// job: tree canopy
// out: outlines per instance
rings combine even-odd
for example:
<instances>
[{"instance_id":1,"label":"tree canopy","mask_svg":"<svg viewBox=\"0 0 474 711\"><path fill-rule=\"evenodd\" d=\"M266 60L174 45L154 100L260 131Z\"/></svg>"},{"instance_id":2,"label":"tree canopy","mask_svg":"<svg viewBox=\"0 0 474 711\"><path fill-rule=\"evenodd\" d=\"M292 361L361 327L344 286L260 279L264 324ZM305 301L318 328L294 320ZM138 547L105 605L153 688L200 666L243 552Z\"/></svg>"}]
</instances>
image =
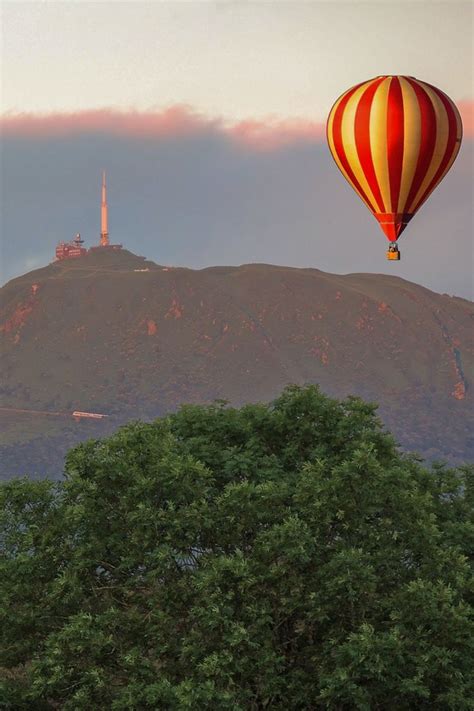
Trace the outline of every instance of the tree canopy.
<instances>
[{"instance_id":1,"label":"tree canopy","mask_svg":"<svg viewBox=\"0 0 474 711\"><path fill-rule=\"evenodd\" d=\"M338 402L313 387L288 387L272 405L249 405L236 410L221 402L210 406L190 406L150 424L132 423L107 439L83 443L68 453L64 482L16 480L1 485L0 616L0 708L257 710L264 709L469 709L474 695L472 598L473 488L472 468L427 467L415 457L402 454L377 418L375 406L352 397Z\"/></svg>"}]
</instances>

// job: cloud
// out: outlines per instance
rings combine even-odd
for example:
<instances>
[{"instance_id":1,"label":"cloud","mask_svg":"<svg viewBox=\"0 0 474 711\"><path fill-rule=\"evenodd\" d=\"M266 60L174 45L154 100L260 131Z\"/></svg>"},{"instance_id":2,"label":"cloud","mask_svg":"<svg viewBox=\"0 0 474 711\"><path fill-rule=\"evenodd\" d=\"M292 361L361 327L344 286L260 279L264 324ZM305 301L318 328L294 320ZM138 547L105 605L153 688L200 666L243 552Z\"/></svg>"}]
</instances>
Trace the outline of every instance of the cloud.
<instances>
[{"instance_id":1,"label":"cloud","mask_svg":"<svg viewBox=\"0 0 474 711\"><path fill-rule=\"evenodd\" d=\"M160 111L122 111L108 108L69 113L31 114L5 114L0 119L0 130L5 137L31 138L71 137L87 134L107 134L111 136L130 138L167 138L218 134L250 148L258 150L270 150L301 141L320 140L324 135L324 128L323 124L303 119L283 119L272 117L261 120L251 119L236 123L226 122L223 118L208 118L185 105L175 105Z\"/></svg>"},{"instance_id":2,"label":"cloud","mask_svg":"<svg viewBox=\"0 0 474 711\"><path fill-rule=\"evenodd\" d=\"M209 118L186 105L174 105L160 111L124 111L112 108L94 109L77 112L67 112L43 114L23 113L7 113L0 117L0 130L4 137L33 138L68 137L91 134L107 134L111 136L130 138L151 138L162 139L217 134L242 146L255 150L274 150L299 142L314 142L324 140L325 128L323 123L304 118L287 119L273 116L257 119L251 118L238 122L230 122L220 117ZM474 138L474 100L467 99L456 102L462 117L465 138Z\"/></svg>"},{"instance_id":3,"label":"cloud","mask_svg":"<svg viewBox=\"0 0 474 711\"><path fill-rule=\"evenodd\" d=\"M107 133L111 135L127 137L164 137L202 134L218 127L221 121L205 118L185 105L176 105L159 112L122 111L108 108L66 113L35 114L25 113L4 115L0 121L2 132L6 137L57 137Z\"/></svg>"},{"instance_id":4,"label":"cloud","mask_svg":"<svg viewBox=\"0 0 474 711\"><path fill-rule=\"evenodd\" d=\"M251 120L243 121L228 128L227 132L236 140L247 146L262 150L279 148L303 141L318 141L325 137L325 128L324 124L302 119L291 119L285 120L270 118L265 121Z\"/></svg>"},{"instance_id":5,"label":"cloud","mask_svg":"<svg viewBox=\"0 0 474 711\"><path fill-rule=\"evenodd\" d=\"M460 112L462 120L464 137L470 138L474 138L474 100L462 100L457 102L457 106Z\"/></svg>"}]
</instances>

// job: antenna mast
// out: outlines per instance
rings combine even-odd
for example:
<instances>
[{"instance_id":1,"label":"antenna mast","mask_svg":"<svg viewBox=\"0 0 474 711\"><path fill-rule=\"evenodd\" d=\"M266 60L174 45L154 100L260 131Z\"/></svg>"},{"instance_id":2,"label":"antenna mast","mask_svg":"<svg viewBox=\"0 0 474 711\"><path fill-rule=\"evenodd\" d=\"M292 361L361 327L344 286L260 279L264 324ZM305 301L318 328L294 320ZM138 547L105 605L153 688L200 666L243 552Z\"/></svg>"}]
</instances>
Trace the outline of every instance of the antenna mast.
<instances>
[{"instance_id":1,"label":"antenna mast","mask_svg":"<svg viewBox=\"0 0 474 711\"><path fill-rule=\"evenodd\" d=\"M101 227L100 244L102 247L109 246L108 221L108 207L107 203L106 182L106 176L105 171L103 171L102 180L102 188L101 211Z\"/></svg>"}]
</instances>

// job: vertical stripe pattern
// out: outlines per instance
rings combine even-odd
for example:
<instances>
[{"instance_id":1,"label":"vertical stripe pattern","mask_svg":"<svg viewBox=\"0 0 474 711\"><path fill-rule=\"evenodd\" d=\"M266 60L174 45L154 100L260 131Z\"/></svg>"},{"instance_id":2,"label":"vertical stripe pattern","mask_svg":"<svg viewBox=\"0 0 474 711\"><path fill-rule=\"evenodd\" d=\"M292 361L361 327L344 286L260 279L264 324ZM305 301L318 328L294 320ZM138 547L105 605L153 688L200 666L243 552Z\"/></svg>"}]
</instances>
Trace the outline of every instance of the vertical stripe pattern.
<instances>
[{"instance_id":1,"label":"vertical stripe pattern","mask_svg":"<svg viewBox=\"0 0 474 711\"><path fill-rule=\"evenodd\" d=\"M459 150L462 137L462 124L456 105L439 89L412 77L396 76L380 76L349 89L336 101L328 117L327 134L329 147L335 161L342 173L374 215L389 240L396 241L410 220L450 169Z\"/></svg>"}]
</instances>

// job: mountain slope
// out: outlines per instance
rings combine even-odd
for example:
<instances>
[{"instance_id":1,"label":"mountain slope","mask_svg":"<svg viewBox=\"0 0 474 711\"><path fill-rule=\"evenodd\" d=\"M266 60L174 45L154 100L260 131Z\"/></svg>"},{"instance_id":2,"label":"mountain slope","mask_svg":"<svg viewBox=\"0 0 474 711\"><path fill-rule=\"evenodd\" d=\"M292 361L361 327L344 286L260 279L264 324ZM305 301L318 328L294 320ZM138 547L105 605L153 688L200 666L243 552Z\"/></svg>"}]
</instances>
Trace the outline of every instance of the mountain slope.
<instances>
[{"instance_id":1,"label":"mountain slope","mask_svg":"<svg viewBox=\"0 0 474 711\"><path fill-rule=\"evenodd\" d=\"M437 294L399 278L373 274L332 275L316 270L254 264L237 267L214 267L201 270L162 267L130 253L97 250L81 258L53 264L13 280L3 287L0 320L3 371L2 402L3 407L68 412L78 409L106 413L113 417L106 423L85 425L38 415L35 421L48 419L43 428L36 422L34 436L26 421L33 416L3 413L7 423L5 444L8 470L16 467L15 450L29 470L28 442L52 442L58 454L77 437L92 436L133 417L151 418L176 408L183 402L209 402L219 397L236 404L273 398L288 383L318 382L325 392L340 397L354 393L379 403L381 417L405 448L414 449L428 457L443 457L456 461L474 458L472 435L473 305L465 300Z\"/></svg>"}]
</instances>

